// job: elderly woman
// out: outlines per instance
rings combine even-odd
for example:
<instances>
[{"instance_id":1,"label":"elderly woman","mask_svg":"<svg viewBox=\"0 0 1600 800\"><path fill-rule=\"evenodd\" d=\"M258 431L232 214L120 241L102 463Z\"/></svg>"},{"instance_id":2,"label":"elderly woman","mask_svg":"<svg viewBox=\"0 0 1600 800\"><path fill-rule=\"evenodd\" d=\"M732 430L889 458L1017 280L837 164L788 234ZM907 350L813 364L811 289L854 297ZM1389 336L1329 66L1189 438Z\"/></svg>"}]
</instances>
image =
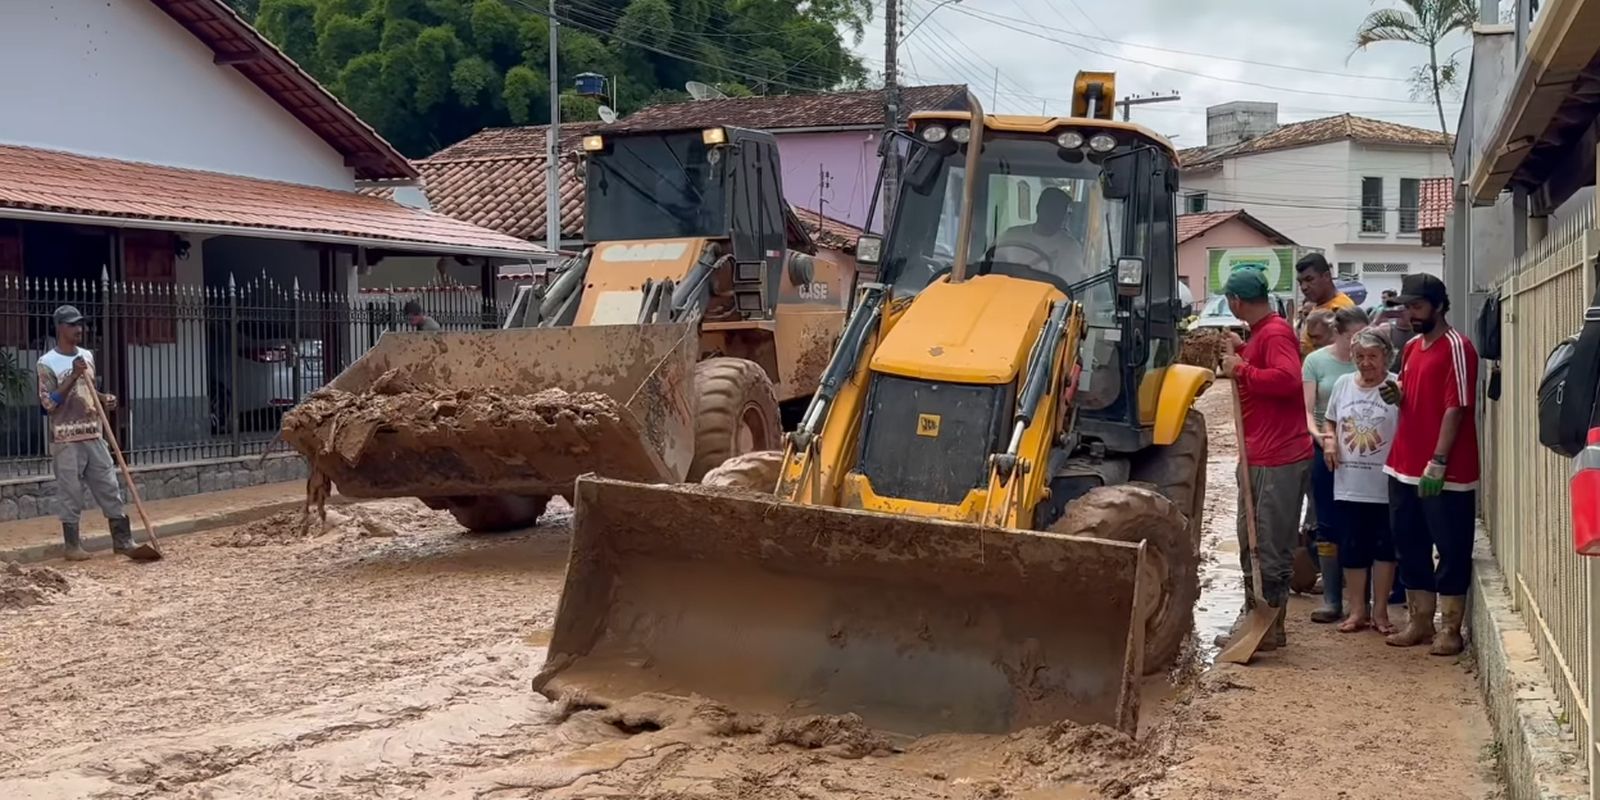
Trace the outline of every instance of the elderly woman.
<instances>
[{"instance_id":1,"label":"elderly woman","mask_svg":"<svg viewBox=\"0 0 1600 800\"><path fill-rule=\"evenodd\" d=\"M1314 313L1306 325L1315 337L1316 332L1311 327L1319 313L1329 317L1332 332L1331 343L1312 352L1305 359L1302 370L1308 430L1319 443L1324 441L1324 411L1337 379L1356 371L1351 359L1350 339L1368 326L1368 318L1359 307L1345 307L1331 313L1323 311ZM1344 615L1341 599L1341 569L1338 551L1340 536L1334 496L1334 474L1319 458L1313 461L1310 482L1310 518L1313 522L1315 547L1313 554L1322 576L1324 603L1310 615L1313 622L1324 623L1338 622Z\"/></svg>"},{"instance_id":2,"label":"elderly woman","mask_svg":"<svg viewBox=\"0 0 1600 800\"><path fill-rule=\"evenodd\" d=\"M1381 331L1367 329L1356 334L1350 349L1355 372L1336 379L1325 410L1323 462L1334 474L1334 507L1342 537L1338 553L1343 573L1348 616L1339 627L1340 632L1355 632L1371 627L1386 636L1395 630L1388 617L1387 600L1396 575L1396 556L1388 512L1387 480L1383 470L1398 426L1399 408L1386 402L1379 391L1386 381L1397 379L1388 369L1393 350L1389 340ZM1369 569L1372 577L1372 597L1378 599L1369 613L1367 586Z\"/></svg>"}]
</instances>

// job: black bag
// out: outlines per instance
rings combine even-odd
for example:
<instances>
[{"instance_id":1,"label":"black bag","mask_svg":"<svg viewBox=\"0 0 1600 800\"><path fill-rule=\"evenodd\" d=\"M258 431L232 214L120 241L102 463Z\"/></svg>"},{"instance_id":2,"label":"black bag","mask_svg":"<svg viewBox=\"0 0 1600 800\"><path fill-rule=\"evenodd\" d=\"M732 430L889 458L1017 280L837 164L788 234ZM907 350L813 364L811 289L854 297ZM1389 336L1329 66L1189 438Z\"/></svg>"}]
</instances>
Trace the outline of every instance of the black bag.
<instances>
[{"instance_id":1,"label":"black bag","mask_svg":"<svg viewBox=\"0 0 1600 800\"><path fill-rule=\"evenodd\" d=\"M1483 360L1498 361L1502 359L1501 331L1501 301L1497 293L1488 296L1480 310L1476 323L1476 343L1479 356Z\"/></svg>"},{"instance_id":2,"label":"black bag","mask_svg":"<svg viewBox=\"0 0 1600 800\"><path fill-rule=\"evenodd\" d=\"M1538 392L1538 427L1540 444L1565 457L1573 457L1585 448L1588 430L1595 425L1596 394L1600 387L1600 285L1597 285L1596 295L1585 312L1583 326L1579 333L1563 341L1554 348L1548 358Z\"/></svg>"}]
</instances>

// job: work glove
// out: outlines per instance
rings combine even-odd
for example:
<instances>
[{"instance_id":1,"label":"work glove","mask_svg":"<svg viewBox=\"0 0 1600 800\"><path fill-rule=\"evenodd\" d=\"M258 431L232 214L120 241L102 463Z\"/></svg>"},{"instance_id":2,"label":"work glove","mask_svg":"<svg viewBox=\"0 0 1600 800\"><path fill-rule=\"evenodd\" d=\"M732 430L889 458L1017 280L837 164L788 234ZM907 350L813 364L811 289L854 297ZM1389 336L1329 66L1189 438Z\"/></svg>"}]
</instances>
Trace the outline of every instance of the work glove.
<instances>
[{"instance_id":1,"label":"work glove","mask_svg":"<svg viewBox=\"0 0 1600 800\"><path fill-rule=\"evenodd\" d=\"M1387 404L1399 406L1403 398L1403 392L1399 384L1393 380L1387 380L1379 389L1380 396Z\"/></svg>"},{"instance_id":2,"label":"work glove","mask_svg":"<svg viewBox=\"0 0 1600 800\"><path fill-rule=\"evenodd\" d=\"M1445 479L1446 465L1434 459L1426 467L1418 485L1418 495L1425 498L1437 497L1443 490Z\"/></svg>"}]
</instances>

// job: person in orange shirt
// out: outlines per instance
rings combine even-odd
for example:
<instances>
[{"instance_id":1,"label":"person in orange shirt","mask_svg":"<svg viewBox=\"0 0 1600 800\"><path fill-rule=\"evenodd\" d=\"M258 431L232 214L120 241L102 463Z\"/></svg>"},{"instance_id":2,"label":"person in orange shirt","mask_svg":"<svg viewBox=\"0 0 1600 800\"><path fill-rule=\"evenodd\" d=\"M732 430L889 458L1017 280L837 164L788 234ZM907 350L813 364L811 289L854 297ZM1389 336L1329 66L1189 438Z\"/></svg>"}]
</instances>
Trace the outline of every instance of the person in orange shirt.
<instances>
[{"instance_id":1,"label":"person in orange shirt","mask_svg":"<svg viewBox=\"0 0 1600 800\"><path fill-rule=\"evenodd\" d=\"M1305 300L1301 315L1302 319L1312 311L1334 311L1338 309L1355 306L1354 301L1335 286L1332 268L1322 253L1312 253L1301 258L1295 265L1297 283ZM1302 326L1300 347L1302 358L1317 348L1310 335L1310 331Z\"/></svg>"}]
</instances>

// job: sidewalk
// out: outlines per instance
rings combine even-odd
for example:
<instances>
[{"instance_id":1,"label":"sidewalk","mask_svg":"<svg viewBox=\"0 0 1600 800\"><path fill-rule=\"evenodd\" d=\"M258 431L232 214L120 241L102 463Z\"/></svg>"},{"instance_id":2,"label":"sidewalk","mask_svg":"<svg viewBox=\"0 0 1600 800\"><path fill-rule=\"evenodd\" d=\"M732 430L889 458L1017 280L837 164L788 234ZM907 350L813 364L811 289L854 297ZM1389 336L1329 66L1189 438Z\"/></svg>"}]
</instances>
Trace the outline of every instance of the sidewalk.
<instances>
[{"instance_id":1,"label":"sidewalk","mask_svg":"<svg viewBox=\"0 0 1600 800\"><path fill-rule=\"evenodd\" d=\"M193 495L144 503L158 538L168 537L240 524L281 511L300 508L305 498L304 482L298 480ZM60 558L63 554L59 520L54 515L0 523L0 561L27 563ZM84 547L91 552L111 549L110 539L105 520L97 508L82 514L82 538ZM143 527L130 501L127 507L138 541L144 541ZM336 495L330 502L340 502Z\"/></svg>"}]
</instances>

